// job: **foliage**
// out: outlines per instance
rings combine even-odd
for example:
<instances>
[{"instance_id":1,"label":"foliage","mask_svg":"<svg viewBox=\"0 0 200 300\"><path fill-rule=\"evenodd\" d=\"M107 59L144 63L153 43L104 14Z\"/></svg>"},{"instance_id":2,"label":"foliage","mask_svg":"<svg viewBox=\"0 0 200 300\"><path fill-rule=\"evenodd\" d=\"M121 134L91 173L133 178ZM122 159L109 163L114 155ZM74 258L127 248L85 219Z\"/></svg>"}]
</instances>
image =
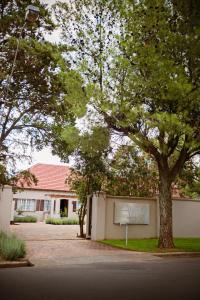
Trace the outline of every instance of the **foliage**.
<instances>
[{"instance_id":1,"label":"foliage","mask_svg":"<svg viewBox=\"0 0 200 300\"><path fill-rule=\"evenodd\" d=\"M68 179L68 182L73 190L75 190L81 205L78 211L79 220L80 228L80 236L84 236L83 228L86 211L87 197L90 196L90 198L95 191L100 191L105 183L106 177L108 172L107 169L107 156L109 152L109 132L105 128L99 127L95 127L91 133L86 133L82 135L77 131L77 136L73 137L77 142L74 145L74 153L76 162L75 163L73 171L71 175ZM62 135L65 137L66 142L66 135Z\"/></svg>"},{"instance_id":2,"label":"foliage","mask_svg":"<svg viewBox=\"0 0 200 300\"><path fill-rule=\"evenodd\" d=\"M148 156L144 154L132 145L121 145L115 154L113 158L110 163L110 173L113 175L110 175L106 185L106 190L109 194L119 196L123 195L126 196L134 196L143 197L145 196L152 197L156 195L158 191L158 176L155 164Z\"/></svg>"},{"instance_id":3,"label":"foliage","mask_svg":"<svg viewBox=\"0 0 200 300\"><path fill-rule=\"evenodd\" d=\"M68 216L68 212L67 207L65 207L63 212L62 209L60 212L60 216L63 217L67 217Z\"/></svg>"},{"instance_id":4,"label":"foliage","mask_svg":"<svg viewBox=\"0 0 200 300\"><path fill-rule=\"evenodd\" d=\"M62 47L46 40L46 35L52 33L55 27L51 17L51 14L47 7L38 0L34 0L34 4L40 8L40 17L36 24L24 23L25 8L30 4L30 1L14 1L1 1L0 7L1 19L0 48L0 113L0 183L3 184L9 183L10 175L15 175L15 165L18 160L29 158L28 148L36 146L39 150L48 143L51 138L52 134L60 130L61 122L63 127L73 120L72 104L74 97L82 99L84 94L82 90L82 81L77 72L70 70L69 65L62 53ZM13 64L17 46L18 50L15 65Z\"/></svg>"},{"instance_id":5,"label":"foliage","mask_svg":"<svg viewBox=\"0 0 200 300\"><path fill-rule=\"evenodd\" d=\"M15 260L19 258L23 258L25 255L26 254L25 243L19 239L14 235L8 235L4 233L1 232L0 235L0 256L6 260Z\"/></svg>"},{"instance_id":6,"label":"foliage","mask_svg":"<svg viewBox=\"0 0 200 300\"><path fill-rule=\"evenodd\" d=\"M55 218L47 218L45 222L47 223L45 224L61 225L77 225L79 224L78 220L74 219L62 218L61 219Z\"/></svg>"},{"instance_id":7,"label":"foliage","mask_svg":"<svg viewBox=\"0 0 200 300\"><path fill-rule=\"evenodd\" d=\"M174 241L175 245L175 249L170 249L162 250L157 247L158 241L157 239L152 238L150 239L132 239L128 240L128 245L126 246L124 240L107 240L101 241L104 243L112 246L121 248L135 251L154 252L170 252L174 251L193 252L200 252L200 238L175 238Z\"/></svg>"},{"instance_id":8,"label":"foliage","mask_svg":"<svg viewBox=\"0 0 200 300\"><path fill-rule=\"evenodd\" d=\"M178 186L182 189L183 193L192 198L200 198L200 169L199 164L198 162L190 161L186 163L180 175L180 177L178 181Z\"/></svg>"},{"instance_id":9,"label":"foliage","mask_svg":"<svg viewBox=\"0 0 200 300\"><path fill-rule=\"evenodd\" d=\"M61 133L57 135L52 144L53 149L53 153L58 155L61 159L66 161L70 155L73 155L75 161L73 171L67 181L72 190L76 191L76 193L80 202L80 206L78 212L80 228L80 236L84 236L83 228L86 211L87 196L96 191L100 191L105 182L107 169L107 157L110 150L109 141L110 140L109 131L105 128L100 126L93 127L90 132L82 132L74 126L66 126Z\"/></svg>"},{"instance_id":10,"label":"foliage","mask_svg":"<svg viewBox=\"0 0 200 300\"><path fill-rule=\"evenodd\" d=\"M7 184L13 186L13 191L14 193L17 189L17 185L23 188L25 184L29 186L30 186L33 184L37 185L38 180L35 175L30 172L29 170L25 170L17 172L16 170L13 172L12 172L5 167L6 166L0 164L0 185L3 186Z\"/></svg>"},{"instance_id":11,"label":"foliage","mask_svg":"<svg viewBox=\"0 0 200 300\"><path fill-rule=\"evenodd\" d=\"M34 216L24 216L20 217L16 216L14 218L14 222L21 223L35 223L37 222L37 218Z\"/></svg>"},{"instance_id":12,"label":"foliage","mask_svg":"<svg viewBox=\"0 0 200 300\"><path fill-rule=\"evenodd\" d=\"M97 112L96 119L101 115L109 129L126 135L155 161L159 176L160 223L160 230L159 247L164 248L173 247L171 187L181 173L185 163L195 156L200 154L200 120L199 116L200 104L200 36L199 11L197 2L191 0L186 2L154 0L132 1L109 1L99 0L95 2L91 0L83 1L79 1L60 4L56 11L57 19L63 27L63 37L67 43L74 47L74 55L77 59L72 59L72 65L81 71L87 84L86 90L89 103Z\"/></svg>"}]
</instances>

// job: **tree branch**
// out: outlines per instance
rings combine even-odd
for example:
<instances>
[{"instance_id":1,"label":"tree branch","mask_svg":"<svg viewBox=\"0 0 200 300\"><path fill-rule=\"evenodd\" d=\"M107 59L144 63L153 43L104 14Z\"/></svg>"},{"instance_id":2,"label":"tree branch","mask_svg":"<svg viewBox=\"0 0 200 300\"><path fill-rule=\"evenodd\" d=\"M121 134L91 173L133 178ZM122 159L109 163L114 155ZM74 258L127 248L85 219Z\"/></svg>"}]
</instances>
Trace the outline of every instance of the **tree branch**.
<instances>
[{"instance_id":1,"label":"tree branch","mask_svg":"<svg viewBox=\"0 0 200 300\"><path fill-rule=\"evenodd\" d=\"M183 168L184 164L189 158L188 149L184 147L183 147L180 152L180 153L179 157L176 162L172 168L170 172L170 177L172 183L175 179L177 175L181 170Z\"/></svg>"}]
</instances>

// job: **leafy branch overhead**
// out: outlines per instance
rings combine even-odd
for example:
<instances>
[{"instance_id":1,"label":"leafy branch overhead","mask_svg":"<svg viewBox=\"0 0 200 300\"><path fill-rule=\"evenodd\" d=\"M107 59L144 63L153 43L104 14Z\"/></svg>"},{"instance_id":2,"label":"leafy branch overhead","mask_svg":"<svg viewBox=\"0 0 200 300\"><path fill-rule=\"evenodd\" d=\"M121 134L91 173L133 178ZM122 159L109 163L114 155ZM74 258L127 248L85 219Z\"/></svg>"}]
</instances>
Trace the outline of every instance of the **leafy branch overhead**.
<instances>
[{"instance_id":1,"label":"leafy branch overhead","mask_svg":"<svg viewBox=\"0 0 200 300\"><path fill-rule=\"evenodd\" d=\"M51 140L54 128L58 128L74 121L74 115L72 102L75 102L77 98L84 99L83 82L79 74L70 68L69 64L63 54L63 46L52 43L46 40L46 35L52 33L55 27L51 14L46 5L40 3L40 0L33 3L40 8L40 17L36 24L24 24L24 18L25 10L30 1L12 1L2 1L0 5L1 23L0 44L0 108L0 151L1 161L12 162L13 165L18 160L28 157L27 148L36 146L39 150ZM13 64L18 42L19 44L15 65L12 73Z\"/></svg>"}]
</instances>

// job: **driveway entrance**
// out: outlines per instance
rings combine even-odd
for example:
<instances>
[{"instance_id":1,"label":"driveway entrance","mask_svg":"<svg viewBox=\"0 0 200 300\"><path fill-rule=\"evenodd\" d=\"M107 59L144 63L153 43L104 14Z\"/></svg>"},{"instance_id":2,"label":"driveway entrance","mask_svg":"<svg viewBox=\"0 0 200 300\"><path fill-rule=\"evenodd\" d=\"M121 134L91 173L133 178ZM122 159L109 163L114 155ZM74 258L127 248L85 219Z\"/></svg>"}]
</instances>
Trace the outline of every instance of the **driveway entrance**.
<instances>
[{"instance_id":1,"label":"driveway entrance","mask_svg":"<svg viewBox=\"0 0 200 300\"><path fill-rule=\"evenodd\" d=\"M12 225L11 228L12 232L16 233L19 237L26 241L39 241L58 240L68 240L77 239L77 235L79 232L79 225L56 225L46 224L43 222L39 222L37 223L19 223L16 225Z\"/></svg>"},{"instance_id":2,"label":"driveway entrance","mask_svg":"<svg viewBox=\"0 0 200 300\"><path fill-rule=\"evenodd\" d=\"M17 225L12 225L11 229L17 236L26 241L27 249L27 257L35 266L61 266L75 264L86 264L104 262L139 262L147 260L160 260L161 258L156 257L148 253L141 253L122 250L96 242L77 238L77 234L79 231L79 225L53 225L42 223L30 223L26 224L24 223Z\"/></svg>"}]
</instances>

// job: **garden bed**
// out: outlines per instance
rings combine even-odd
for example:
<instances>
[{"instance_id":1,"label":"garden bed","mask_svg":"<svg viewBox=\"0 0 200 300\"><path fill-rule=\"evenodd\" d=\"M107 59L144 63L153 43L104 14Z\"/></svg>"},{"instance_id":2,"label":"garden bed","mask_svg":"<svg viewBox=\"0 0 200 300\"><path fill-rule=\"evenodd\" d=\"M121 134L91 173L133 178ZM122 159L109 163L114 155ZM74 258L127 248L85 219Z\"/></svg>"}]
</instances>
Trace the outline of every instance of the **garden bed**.
<instances>
[{"instance_id":1,"label":"garden bed","mask_svg":"<svg viewBox=\"0 0 200 300\"><path fill-rule=\"evenodd\" d=\"M79 221L75 219L61 218L47 218L45 222L47 223L45 224L60 225L78 225L79 223Z\"/></svg>"},{"instance_id":2,"label":"garden bed","mask_svg":"<svg viewBox=\"0 0 200 300\"><path fill-rule=\"evenodd\" d=\"M14 235L9 235L2 232L0 234L0 253L1 261L5 260L8 261L14 261L25 257L26 253L26 249L24 241L23 241L19 239Z\"/></svg>"},{"instance_id":3,"label":"garden bed","mask_svg":"<svg viewBox=\"0 0 200 300\"><path fill-rule=\"evenodd\" d=\"M35 223L37 222L37 218L34 216L15 216L14 218L14 222L19 223Z\"/></svg>"}]
</instances>

